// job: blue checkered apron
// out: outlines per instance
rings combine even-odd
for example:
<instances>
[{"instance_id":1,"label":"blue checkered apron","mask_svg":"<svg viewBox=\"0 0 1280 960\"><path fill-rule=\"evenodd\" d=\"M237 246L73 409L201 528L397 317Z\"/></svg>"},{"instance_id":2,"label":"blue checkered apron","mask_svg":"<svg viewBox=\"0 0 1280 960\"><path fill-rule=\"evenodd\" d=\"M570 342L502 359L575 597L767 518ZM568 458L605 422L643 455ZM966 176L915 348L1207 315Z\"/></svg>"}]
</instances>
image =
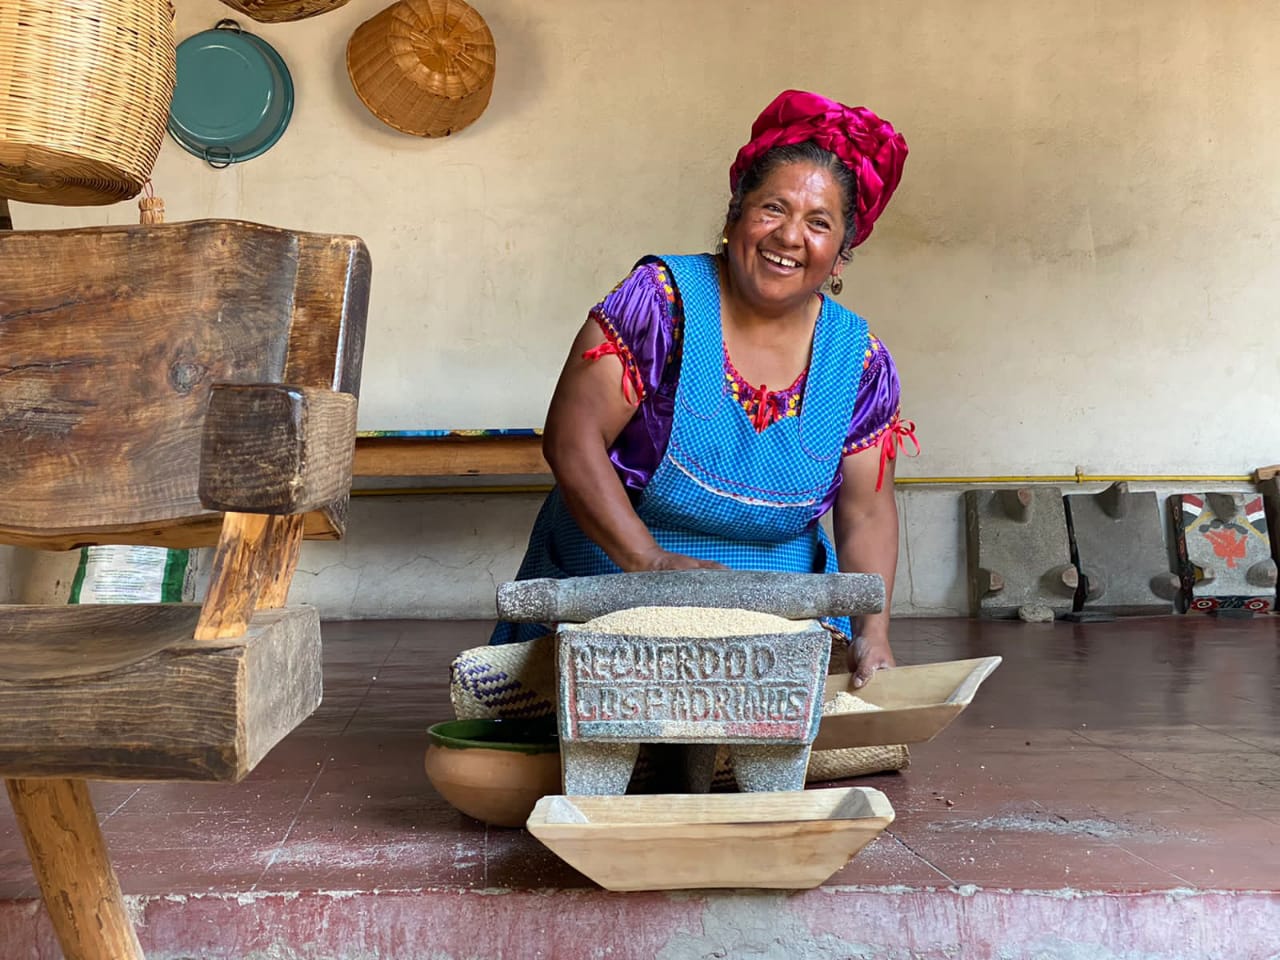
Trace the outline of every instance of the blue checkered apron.
<instances>
[{"instance_id":1,"label":"blue checkered apron","mask_svg":"<svg viewBox=\"0 0 1280 960\"><path fill-rule=\"evenodd\" d=\"M869 340L864 320L825 297L818 317L809 371L799 416L782 418L759 433L732 394L725 374L718 277L713 257L705 255L664 257L684 306L683 353L670 439L662 461L636 503L636 510L662 549L720 563L734 569L832 573L838 569L835 550L814 516L839 468L860 379L857 374ZM621 572L605 553L579 529L556 488L549 494L537 518L517 579L582 576ZM547 632L544 625L499 623L490 643L528 641ZM847 618L831 622L849 634Z\"/></svg>"}]
</instances>

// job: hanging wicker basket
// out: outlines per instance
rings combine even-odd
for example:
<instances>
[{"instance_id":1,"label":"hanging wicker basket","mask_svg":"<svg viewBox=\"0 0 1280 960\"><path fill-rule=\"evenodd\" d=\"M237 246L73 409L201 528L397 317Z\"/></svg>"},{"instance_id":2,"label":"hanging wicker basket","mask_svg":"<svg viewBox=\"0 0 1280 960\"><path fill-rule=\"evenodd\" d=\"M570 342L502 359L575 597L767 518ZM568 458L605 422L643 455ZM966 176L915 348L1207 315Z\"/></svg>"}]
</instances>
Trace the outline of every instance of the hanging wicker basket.
<instances>
[{"instance_id":1,"label":"hanging wicker basket","mask_svg":"<svg viewBox=\"0 0 1280 960\"><path fill-rule=\"evenodd\" d=\"M496 51L491 33L480 14L461 0L400 0L358 27L347 45L347 67L357 95L376 117L399 131L419 136L444 137L473 123L489 104L494 79Z\"/></svg>"},{"instance_id":2,"label":"hanging wicker basket","mask_svg":"<svg viewBox=\"0 0 1280 960\"><path fill-rule=\"evenodd\" d=\"M24 202L75 206L113 203L136 196L151 173L165 130L175 78L174 7L166 0L7 0L0 4L0 195Z\"/></svg>"},{"instance_id":3,"label":"hanging wicker basket","mask_svg":"<svg viewBox=\"0 0 1280 960\"><path fill-rule=\"evenodd\" d=\"M300 20L319 15L340 8L350 0L221 0L227 5L259 22L284 22Z\"/></svg>"}]
</instances>

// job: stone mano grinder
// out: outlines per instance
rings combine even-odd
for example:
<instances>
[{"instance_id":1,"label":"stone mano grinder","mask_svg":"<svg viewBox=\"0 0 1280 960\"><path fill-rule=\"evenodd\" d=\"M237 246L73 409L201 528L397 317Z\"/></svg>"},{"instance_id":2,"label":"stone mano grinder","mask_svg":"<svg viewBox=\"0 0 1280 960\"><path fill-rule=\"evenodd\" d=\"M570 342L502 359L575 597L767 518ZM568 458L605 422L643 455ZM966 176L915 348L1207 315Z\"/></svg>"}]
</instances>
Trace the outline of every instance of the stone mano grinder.
<instances>
[{"instance_id":1,"label":"stone mano grinder","mask_svg":"<svg viewBox=\"0 0 1280 960\"><path fill-rule=\"evenodd\" d=\"M885 592L881 577L867 574L804 574L737 571L691 570L520 581L501 584L497 597L498 616L507 621L557 623L558 720L566 795L620 795L627 788L641 743L685 743L685 773L692 793L710 789L717 746L729 746L739 787L744 791L803 790L810 749L818 727L832 639L816 618L874 613L884 608ZM635 608L702 608L698 623L682 622L679 610L640 610ZM724 611L708 629L705 607ZM621 611L634 611L634 617L609 617Z\"/></svg>"}]
</instances>

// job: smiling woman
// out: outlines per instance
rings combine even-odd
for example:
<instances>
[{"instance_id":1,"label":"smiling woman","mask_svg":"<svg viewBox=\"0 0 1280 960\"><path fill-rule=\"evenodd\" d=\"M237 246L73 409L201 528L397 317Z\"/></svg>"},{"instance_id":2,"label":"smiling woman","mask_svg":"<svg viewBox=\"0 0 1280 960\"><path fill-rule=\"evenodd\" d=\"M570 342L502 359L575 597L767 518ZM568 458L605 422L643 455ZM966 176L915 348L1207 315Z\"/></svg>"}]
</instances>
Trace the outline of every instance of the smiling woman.
<instances>
[{"instance_id":1,"label":"smiling woman","mask_svg":"<svg viewBox=\"0 0 1280 960\"><path fill-rule=\"evenodd\" d=\"M547 416L543 451L558 481L538 516L518 578L579 576L632 571L710 567L801 572L863 572L881 574L891 595L898 548L898 524L893 489L894 457L915 428L900 417L898 378L888 352L862 319L820 292L828 281L836 294L853 247L865 240L899 181L908 147L901 135L867 108L850 108L814 94L787 90L761 113L730 171L731 194L719 253L645 258L590 314L570 350ZM830 622L833 631L851 637L849 660L858 686L880 667L893 666L886 612L863 618L855 632L847 620ZM545 625L500 623L491 643L534 639ZM835 539L829 539L818 521L833 508Z\"/></svg>"}]
</instances>

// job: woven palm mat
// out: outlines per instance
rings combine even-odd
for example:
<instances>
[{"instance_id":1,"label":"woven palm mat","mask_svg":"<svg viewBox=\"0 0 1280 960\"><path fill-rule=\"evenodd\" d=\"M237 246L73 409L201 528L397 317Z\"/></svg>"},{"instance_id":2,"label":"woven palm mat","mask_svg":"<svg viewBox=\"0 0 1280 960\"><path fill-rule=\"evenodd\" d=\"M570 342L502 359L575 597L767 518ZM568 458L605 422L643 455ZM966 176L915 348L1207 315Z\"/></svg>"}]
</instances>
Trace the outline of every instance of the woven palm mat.
<instances>
[{"instance_id":1,"label":"woven palm mat","mask_svg":"<svg viewBox=\"0 0 1280 960\"><path fill-rule=\"evenodd\" d=\"M551 633L530 642L478 647L462 651L451 664L450 697L457 719L519 718L526 719L556 715L555 636ZM810 783L830 781L882 772L902 770L909 766L909 753L905 744L812 751L805 781ZM712 787L730 789L735 785L729 750L723 746L718 752ZM631 789L642 789L657 776L649 752L642 749L632 780ZM834 638L831 672L841 672L845 659L843 638Z\"/></svg>"}]
</instances>

